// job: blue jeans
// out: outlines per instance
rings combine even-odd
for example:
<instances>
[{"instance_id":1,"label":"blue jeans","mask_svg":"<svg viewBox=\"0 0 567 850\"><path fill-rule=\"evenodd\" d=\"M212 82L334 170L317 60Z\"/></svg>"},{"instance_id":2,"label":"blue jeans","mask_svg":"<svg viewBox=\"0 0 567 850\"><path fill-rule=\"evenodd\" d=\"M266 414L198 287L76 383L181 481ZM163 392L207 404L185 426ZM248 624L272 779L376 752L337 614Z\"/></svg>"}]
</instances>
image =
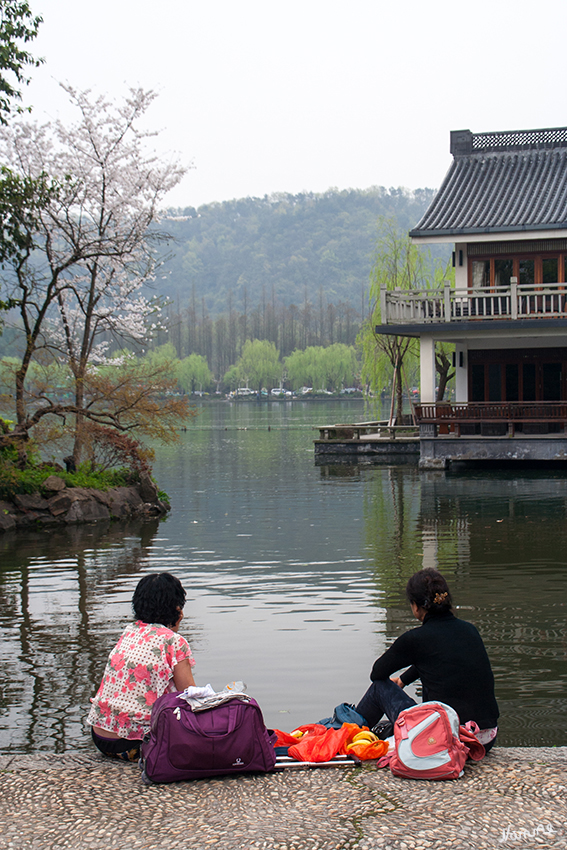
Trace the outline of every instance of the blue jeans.
<instances>
[{"instance_id":1,"label":"blue jeans","mask_svg":"<svg viewBox=\"0 0 567 850\"><path fill-rule=\"evenodd\" d=\"M358 704L355 710L367 720L367 725L372 729L380 720L384 713L393 724L401 711L417 703L402 689L389 679L373 682ZM496 738L484 746L487 754L496 742Z\"/></svg>"},{"instance_id":2,"label":"blue jeans","mask_svg":"<svg viewBox=\"0 0 567 850\"><path fill-rule=\"evenodd\" d=\"M373 682L356 707L356 711L360 713L367 721L367 725L371 728L376 725L385 713L392 723L396 720L400 712L416 703L403 689L389 679Z\"/></svg>"}]
</instances>

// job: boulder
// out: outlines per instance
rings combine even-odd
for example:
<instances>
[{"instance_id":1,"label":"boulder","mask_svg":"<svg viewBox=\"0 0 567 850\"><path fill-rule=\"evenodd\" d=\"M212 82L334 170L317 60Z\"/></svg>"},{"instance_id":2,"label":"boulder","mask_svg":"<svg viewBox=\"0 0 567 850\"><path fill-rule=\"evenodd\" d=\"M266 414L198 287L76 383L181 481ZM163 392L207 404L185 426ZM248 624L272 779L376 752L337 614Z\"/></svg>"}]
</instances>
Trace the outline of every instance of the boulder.
<instances>
[{"instance_id":1,"label":"boulder","mask_svg":"<svg viewBox=\"0 0 567 850\"><path fill-rule=\"evenodd\" d=\"M58 476L52 475L45 479L43 484L44 488L50 491L54 492L58 492L65 489L66 485L64 480Z\"/></svg>"},{"instance_id":2,"label":"boulder","mask_svg":"<svg viewBox=\"0 0 567 850\"><path fill-rule=\"evenodd\" d=\"M89 488L88 492L91 496L105 506L110 509L112 504L112 497L110 492Z\"/></svg>"},{"instance_id":3,"label":"boulder","mask_svg":"<svg viewBox=\"0 0 567 850\"><path fill-rule=\"evenodd\" d=\"M52 497L48 501L48 508L53 516L59 516L69 510L74 501L67 490L65 492L61 492Z\"/></svg>"},{"instance_id":4,"label":"boulder","mask_svg":"<svg viewBox=\"0 0 567 850\"><path fill-rule=\"evenodd\" d=\"M65 516L65 522L69 523L96 522L102 520L108 520L110 516L108 508L93 498L92 500L78 500L73 503Z\"/></svg>"},{"instance_id":5,"label":"boulder","mask_svg":"<svg viewBox=\"0 0 567 850\"><path fill-rule=\"evenodd\" d=\"M148 475L144 476L139 485L116 487L106 492L89 488L67 487L59 476L53 475L47 479L46 488L51 494L46 500L39 493L14 495L13 502L0 501L0 533L15 528L23 528L52 525L59 523L73 524L88 523L140 516L150 518L162 515L171 508L159 500L157 488Z\"/></svg>"},{"instance_id":6,"label":"boulder","mask_svg":"<svg viewBox=\"0 0 567 850\"><path fill-rule=\"evenodd\" d=\"M123 518L131 515L141 508L144 503L136 487L118 487L109 491L109 495L111 499L110 511L112 516L116 518Z\"/></svg>"},{"instance_id":7,"label":"boulder","mask_svg":"<svg viewBox=\"0 0 567 850\"><path fill-rule=\"evenodd\" d=\"M27 511L48 510L48 503L38 492L33 494L17 494L14 498L14 502L18 508Z\"/></svg>"},{"instance_id":8,"label":"boulder","mask_svg":"<svg viewBox=\"0 0 567 850\"><path fill-rule=\"evenodd\" d=\"M16 526L16 520L14 516L9 511L1 510L0 508L0 531L8 531L14 529ZM5 503L0 502L0 505L5 504Z\"/></svg>"},{"instance_id":9,"label":"boulder","mask_svg":"<svg viewBox=\"0 0 567 850\"><path fill-rule=\"evenodd\" d=\"M31 526L37 527L38 522L44 514L43 512L39 512L28 510L24 513L21 513L16 516L16 522L17 528L25 528Z\"/></svg>"},{"instance_id":10,"label":"boulder","mask_svg":"<svg viewBox=\"0 0 567 850\"><path fill-rule=\"evenodd\" d=\"M92 491L86 488L76 487L66 488L70 497L73 502L77 501L81 501L88 500L92 499Z\"/></svg>"},{"instance_id":11,"label":"boulder","mask_svg":"<svg viewBox=\"0 0 567 850\"><path fill-rule=\"evenodd\" d=\"M140 473L140 482L138 489L139 494L144 503L156 503L158 500L158 489L148 473Z\"/></svg>"}]
</instances>

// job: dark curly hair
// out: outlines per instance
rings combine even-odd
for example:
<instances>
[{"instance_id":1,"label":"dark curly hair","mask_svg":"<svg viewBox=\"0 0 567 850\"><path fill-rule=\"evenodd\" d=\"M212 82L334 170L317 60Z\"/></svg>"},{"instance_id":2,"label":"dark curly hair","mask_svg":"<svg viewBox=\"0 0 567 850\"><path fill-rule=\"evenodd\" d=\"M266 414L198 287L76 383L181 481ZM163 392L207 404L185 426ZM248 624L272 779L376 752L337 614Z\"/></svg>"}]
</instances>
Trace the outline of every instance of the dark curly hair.
<instances>
[{"instance_id":1,"label":"dark curly hair","mask_svg":"<svg viewBox=\"0 0 567 850\"><path fill-rule=\"evenodd\" d=\"M133 594L132 605L136 619L149 624L158 623L170 628L176 625L186 600L186 593L179 579L167 572L148 574L140 580Z\"/></svg>"},{"instance_id":2,"label":"dark curly hair","mask_svg":"<svg viewBox=\"0 0 567 850\"><path fill-rule=\"evenodd\" d=\"M442 614L452 609L452 598L445 578L436 569L424 569L411 576L406 587L406 595L410 603L415 603L432 615Z\"/></svg>"}]
</instances>

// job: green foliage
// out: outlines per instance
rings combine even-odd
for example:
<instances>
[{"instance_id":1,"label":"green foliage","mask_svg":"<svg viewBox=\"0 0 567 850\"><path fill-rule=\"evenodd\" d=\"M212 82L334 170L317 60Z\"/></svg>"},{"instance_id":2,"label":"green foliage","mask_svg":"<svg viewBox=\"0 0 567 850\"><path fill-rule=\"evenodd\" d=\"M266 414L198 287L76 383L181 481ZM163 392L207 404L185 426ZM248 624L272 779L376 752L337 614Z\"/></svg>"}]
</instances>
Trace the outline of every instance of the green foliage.
<instances>
[{"instance_id":1,"label":"green foliage","mask_svg":"<svg viewBox=\"0 0 567 850\"><path fill-rule=\"evenodd\" d=\"M265 386L270 389L279 384L282 373L282 365L279 359L279 353L273 343L263 340L247 340L244 346L242 354L237 363L236 367L242 386L249 386L259 392Z\"/></svg>"},{"instance_id":2,"label":"green foliage","mask_svg":"<svg viewBox=\"0 0 567 850\"><path fill-rule=\"evenodd\" d=\"M354 383L357 370L356 353L354 347L338 343L327 347L311 346L302 351L296 349L285 361L287 379L295 390L303 386L311 386L315 391L324 390L338 391L345 385L350 385Z\"/></svg>"},{"instance_id":3,"label":"green foliage","mask_svg":"<svg viewBox=\"0 0 567 850\"><path fill-rule=\"evenodd\" d=\"M336 392L345 386L351 386L357 382L356 377L358 369L355 347L337 343L324 349L324 355L323 360L326 376L326 388Z\"/></svg>"},{"instance_id":4,"label":"green foliage","mask_svg":"<svg viewBox=\"0 0 567 850\"><path fill-rule=\"evenodd\" d=\"M22 45L30 42L36 37L42 18L38 16L33 16L28 3L23 0L0 0L0 123L4 125L14 109L13 101L21 100L21 92L18 86L27 84L28 80L24 75L24 68L27 66L38 67L43 60L34 58ZM16 106L14 111L22 111L20 106Z\"/></svg>"},{"instance_id":5,"label":"green foliage","mask_svg":"<svg viewBox=\"0 0 567 850\"><path fill-rule=\"evenodd\" d=\"M39 212L58 194L58 186L43 172L35 179L27 175L18 175L2 164L0 168L0 265L4 268L7 262L16 267L28 254L34 246L33 235L38 225ZM2 99L0 94L0 123L2 123L1 108Z\"/></svg>"},{"instance_id":6,"label":"green foliage","mask_svg":"<svg viewBox=\"0 0 567 850\"><path fill-rule=\"evenodd\" d=\"M98 471L92 471L89 465L85 464L81 465L75 473L68 473L47 465L37 466L30 466L22 471L11 464L0 461L0 499L12 499L17 494L27 494L40 493L46 495L43 485L45 480L52 475L56 475L64 480L68 487L75 487L92 488L105 491L113 487L123 486L132 482L132 474L130 470L126 469Z\"/></svg>"},{"instance_id":7,"label":"green foliage","mask_svg":"<svg viewBox=\"0 0 567 850\"><path fill-rule=\"evenodd\" d=\"M147 353L144 358L146 362L152 365L160 365L165 362L170 361L175 361L177 358L177 354L174 344L169 342L155 347L149 351Z\"/></svg>"},{"instance_id":8,"label":"green foliage","mask_svg":"<svg viewBox=\"0 0 567 850\"><path fill-rule=\"evenodd\" d=\"M229 391L235 390L239 385L239 371L236 365L232 365L226 372L224 375L223 380L224 387Z\"/></svg>"},{"instance_id":9,"label":"green foliage","mask_svg":"<svg viewBox=\"0 0 567 850\"><path fill-rule=\"evenodd\" d=\"M68 487L76 487L93 488L105 491L113 487L124 486L131 483L135 477L131 469L125 467L117 469L92 469L90 463L85 462L78 467L76 472L73 473L69 472L53 471L49 474L55 474L62 478Z\"/></svg>"},{"instance_id":10,"label":"green foliage","mask_svg":"<svg viewBox=\"0 0 567 850\"><path fill-rule=\"evenodd\" d=\"M414 245L406 234L401 232L396 220L380 220L375 261L372 271L370 291L371 309L360 333L359 340L363 354L362 378L368 388L377 395L390 383L396 396L396 416L402 416L402 396L405 389L416 381L418 358L417 342L412 338L376 333L374 328L382 322L380 290L406 290L442 287L444 280L454 284L454 271L449 263L432 257L429 250ZM437 370L440 376L438 400L442 400L447 383L455 374L450 372L449 347L439 344L436 359Z\"/></svg>"},{"instance_id":11,"label":"green foliage","mask_svg":"<svg viewBox=\"0 0 567 850\"><path fill-rule=\"evenodd\" d=\"M179 386L186 392L194 392L198 389L201 391L210 387L214 381L214 377L208 365L206 358L200 355L194 353L178 362L177 373Z\"/></svg>"},{"instance_id":12,"label":"green foliage","mask_svg":"<svg viewBox=\"0 0 567 850\"><path fill-rule=\"evenodd\" d=\"M412 338L376 333L375 328L381 321L380 293L382 289L391 290L397 289L406 290L426 287L434 283L435 265L428 250L424 251L413 244L406 234L401 232L398 223L392 219L380 221L375 259L370 281L370 312L361 330L360 341L362 352L362 378L367 388L378 395L388 383L392 383L396 399L396 416L401 419L402 413L404 383L407 383L407 371L413 367L417 354L417 346Z\"/></svg>"}]
</instances>

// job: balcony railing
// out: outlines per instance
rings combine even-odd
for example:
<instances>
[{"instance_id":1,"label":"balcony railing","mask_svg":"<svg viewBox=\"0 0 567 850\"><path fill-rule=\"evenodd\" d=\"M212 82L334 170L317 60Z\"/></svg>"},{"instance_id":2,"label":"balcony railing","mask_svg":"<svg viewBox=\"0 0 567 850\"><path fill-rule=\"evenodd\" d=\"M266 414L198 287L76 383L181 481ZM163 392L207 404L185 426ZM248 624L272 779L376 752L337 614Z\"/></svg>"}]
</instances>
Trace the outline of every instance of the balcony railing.
<instances>
[{"instance_id":1,"label":"balcony railing","mask_svg":"<svg viewBox=\"0 0 567 850\"><path fill-rule=\"evenodd\" d=\"M423 426L432 426L435 433L453 433L458 437L464 432L469 433L465 426L481 426L480 433L491 435L489 426L502 425L509 436L513 436L517 430L532 434L544 434L565 430L567 423L567 401L547 402L502 402L434 403L424 403L415 405L415 417L423 435ZM486 431L481 430L486 425Z\"/></svg>"},{"instance_id":2,"label":"balcony railing","mask_svg":"<svg viewBox=\"0 0 567 850\"><path fill-rule=\"evenodd\" d=\"M381 315L383 324L398 324L500 320L567 318L567 283L537 284L522 284L512 283L508 286L485 289L453 289L447 283L442 289L404 290L391 290L381 289Z\"/></svg>"}]
</instances>

